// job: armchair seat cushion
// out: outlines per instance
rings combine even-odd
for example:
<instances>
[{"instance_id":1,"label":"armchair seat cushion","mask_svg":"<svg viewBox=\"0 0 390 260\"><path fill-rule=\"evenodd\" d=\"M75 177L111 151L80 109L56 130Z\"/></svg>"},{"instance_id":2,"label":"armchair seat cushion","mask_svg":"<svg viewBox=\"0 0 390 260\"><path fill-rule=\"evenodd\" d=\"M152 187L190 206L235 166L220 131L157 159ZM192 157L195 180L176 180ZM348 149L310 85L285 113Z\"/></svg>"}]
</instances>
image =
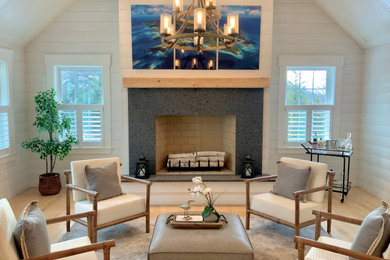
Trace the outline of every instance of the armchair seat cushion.
<instances>
[{"instance_id":1,"label":"armchair seat cushion","mask_svg":"<svg viewBox=\"0 0 390 260\"><path fill-rule=\"evenodd\" d=\"M312 247L308 253L305 257L305 260L322 260L320 259L327 260L349 260L349 257L345 255L339 254L325 250L313 247ZM318 242L320 242L335 246L341 247L346 249L350 249L351 247L351 243L333 238L321 236L318 240Z\"/></svg>"},{"instance_id":2,"label":"armchair seat cushion","mask_svg":"<svg viewBox=\"0 0 390 260\"><path fill-rule=\"evenodd\" d=\"M252 196L251 209L268 215L276 217L280 219L291 223L295 223L295 200L290 199L273 193L265 193ZM310 201L305 203L300 202L300 223L302 223L313 219L316 217L312 214L312 210L317 209L321 209L322 205L323 204Z\"/></svg>"},{"instance_id":3,"label":"armchair seat cushion","mask_svg":"<svg viewBox=\"0 0 390 260\"><path fill-rule=\"evenodd\" d=\"M97 221L97 225L105 224L112 221L117 220L124 218L141 213L145 212L145 198L132 194L124 194L122 195L104 200L98 202ZM79 201L75 203L75 213L81 213L93 210L93 202L86 200L83 201Z\"/></svg>"},{"instance_id":4,"label":"armchair seat cushion","mask_svg":"<svg viewBox=\"0 0 390 260\"><path fill-rule=\"evenodd\" d=\"M57 243L51 245L51 253L55 252L84 246L89 245L91 244L90 240L88 236L84 236L86 237L82 237ZM94 251L90 251L85 253L72 256L63 258L60 259L69 260L86 260L84 259L92 260L96 260L98 259L96 254Z\"/></svg>"}]
</instances>

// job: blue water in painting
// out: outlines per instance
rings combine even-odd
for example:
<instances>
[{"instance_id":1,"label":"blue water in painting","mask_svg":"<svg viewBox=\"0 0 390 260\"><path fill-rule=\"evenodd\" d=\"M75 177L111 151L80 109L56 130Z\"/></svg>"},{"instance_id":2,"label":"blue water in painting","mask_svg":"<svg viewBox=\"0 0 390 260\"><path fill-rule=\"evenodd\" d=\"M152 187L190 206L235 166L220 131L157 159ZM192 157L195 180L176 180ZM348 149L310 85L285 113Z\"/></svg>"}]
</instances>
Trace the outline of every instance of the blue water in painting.
<instances>
[{"instance_id":1,"label":"blue water in painting","mask_svg":"<svg viewBox=\"0 0 390 260\"><path fill-rule=\"evenodd\" d=\"M150 26L150 22L159 22L161 17L148 14L146 15L132 15L132 47L133 65L133 69L173 69L173 50L167 50L161 49L153 50L152 48L159 46L161 47L161 39L159 36L159 27Z\"/></svg>"},{"instance_id":2,"label":"blue water in painting","mask_svg":"<svg viewBox=\"0 0 390 260\"><path fill-rule=\"evenodd\" d=\"M219 69L238 69L255 70L259 69L259 62L260 40L260 17L246 17L240 16L239 21L239 25L240 29L246 37L245 41L237 43L237 48L239 49L238 56L230 52L223 51L219 51ZM226 16L222 16L222 24L226 23Z\"/></svg>"},{"instance_id":3,"label":"blue water in painting","mask_svg":"<svg viewBox=\"0 0 390 260\"><path fill-rule=\"evenodd\" d=\"M161 39L159 36L159 15L166 6L153 5L133 5L131 18L132 22L132 43L133 69L173 69L173 50L167 50L161 47ZM245 36L245 40L241 39L236 46L236 54L228 51L219 51L219 69L236 69L255 70L259 69L260 31L260 25L261 19L260 14L261 6L227 6L230 10L237 11L258 11L253 15L240 15L239 21L240 33ZM199 69L206 69L208 60L212 59L216 62L216 52L212 51L204 52L202 56L195 52L186 52L184 55L177 51L177 58L181 60L181 69L191 69L191 65L190 61L193 56L199 59ZM222 13L220 25L226 24L226 14Z\"/></svg>"}]
</instances>

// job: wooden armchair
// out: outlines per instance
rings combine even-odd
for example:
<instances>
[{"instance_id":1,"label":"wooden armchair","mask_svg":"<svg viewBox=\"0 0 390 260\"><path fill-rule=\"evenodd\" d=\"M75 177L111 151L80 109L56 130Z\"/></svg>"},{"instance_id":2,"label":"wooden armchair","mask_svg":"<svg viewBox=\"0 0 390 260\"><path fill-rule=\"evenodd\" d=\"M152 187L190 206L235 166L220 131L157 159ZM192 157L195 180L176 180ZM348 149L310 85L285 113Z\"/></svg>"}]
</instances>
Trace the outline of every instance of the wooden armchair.
<instances>
[{"instance_id":1,"label":"wooden armchair","mask_svg":"<svg viewBox=\"0 0 390 260\"><path fill-rule=\"evenodd\" d=\"M320 163L297 159L283 157L280 161L295 167L305 167L310 166L312 177L310 181L309 189L295 192L293 194L295 200L280 196L271 192L250 196L250 184L254 182L267 181L277 179L277 175L254 178L245 180L246 188L246 229L250 230L250 214L252 214L268 219L295 229L295 235L299 236L301 227L302 228L316 223L314 217L311 213L313 209L320 209L322 205L322 201L324 196L324 192L328 190L328 199L327 212L332 213L332 189L334 173L327 171L327 165ZM327 226L328 232L331 232L331 220L327 219ZM308 202L301 202L301 196L308 194L307 198ZM328 184L325 183L328 175Z\"/></svg>"},{"instance_id":2,"label":"wooden armchair","mask_svg":"<svg viewBox=\"0 0 390 260\"><path fill-rule=\"evenodd\" d=\"M316 216L315 221L316 225L315 232L315 240L305 238L298 236L295 237L295 241L298 246L298 260L303 260L328 259L339 260L337 259L349 260L349 257L366 260L385 260L382 258L355 251L350 250L351 246L351 243L340 240L333 238L320 236L321 225L321 221L326 220L331 220L331 219L353 224L357 225L361 225L362 221L357 219L347 217L317 210L313 210L313 214ZM305 245L312 247L306 256L304 255Z\"/></svg>"},{"instance_id":3,"label":"wooden armchair","mask_svg":"<svg viewBox=\"0 0 390 260\"><path fill-rule=\"evenodd\" d=\"M88 234L90 238L86 237L83 237L57 243L51 245L51 253L49 254L31 258L28 260L48 260L61 258L62 259L68 259L70 256L72 260L83 259L96 260L98 259L95 251L103 249L104 255L104 260L110 260L110 249L115 246L114 240L112 240L91 244L90 239L93 233L93 220L95 216L95 212L93 211L83 213L49 219L45 220L47 224L52 224L67 221L76 218L87 218L89 224L88 227ZM1 254L0 259L14 260L19 259L19 256L14 243L13 235L16 225L16 219L7 199L0 199L0 242L1 240L0 248Z\"/></svg>"},{"instance_id":4,"label":"wooden armchair","mask_svg":"<svg viewBox=\"0 0 390 260\"><path fill-rule=\"evenodd\" d=\"M120 168L121 164L118 158L105 158L101 159L75 161L71 162L71 170L63 172L66 176L66 186L67 190L66 199L66 214L70 216L71 206L71 190L73 193L73 199L75 203L75 213L80 213L92 210L96 212L94 219L93 230L93 242L97 242L97 231L104 228L132 220L143 217L146 219L146 232L149 233L150 229L150 192L151 182L121 175ZM134 194L125 194L115 197L99 201L97 199L99 195L96 191L88 190L84 179L85 166L88 165L91 167L101 167L112 162L117 162L117 173L120 180L125 180L146 185L146 199ZM72 220L87 227L85 219L79 219ZM88 201L85 195L89 195L93 197L93 201ZM67 231L70 232L70 221L67 221Z\"/></svg>"}]
</instances>

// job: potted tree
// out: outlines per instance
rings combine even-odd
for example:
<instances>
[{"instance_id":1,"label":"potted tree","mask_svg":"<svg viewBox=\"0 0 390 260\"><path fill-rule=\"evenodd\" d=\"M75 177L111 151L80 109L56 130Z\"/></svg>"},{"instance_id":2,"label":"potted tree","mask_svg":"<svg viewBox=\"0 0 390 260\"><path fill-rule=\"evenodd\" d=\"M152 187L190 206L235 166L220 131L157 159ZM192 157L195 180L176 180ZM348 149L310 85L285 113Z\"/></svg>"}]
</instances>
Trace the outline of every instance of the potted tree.
<instances>
[{"instance_id":1,"label":"potted tree","mask_svg":"<svg viewBox=\"0 0 390 260\"><path fill-rule=\"evenodd\" d=\"M33 124L37 128L38 136L23 142L22 143L22 147L40 155L40 159L46 161L46 169L45 173L40 175L39 180L39 190L42 195L53 195L59 193L61 186L60 174L53 172L57 159L62 160L65 158L72 149L72 144L77 144L77 139L72 135L71 130L70 119L64 116L59 114L57 109L58 103L55 99L55 92L54 88L49 90L39 92L37 96L35 96L34 101L36 105L36 118Z\"/></svg>"}]
</instances>

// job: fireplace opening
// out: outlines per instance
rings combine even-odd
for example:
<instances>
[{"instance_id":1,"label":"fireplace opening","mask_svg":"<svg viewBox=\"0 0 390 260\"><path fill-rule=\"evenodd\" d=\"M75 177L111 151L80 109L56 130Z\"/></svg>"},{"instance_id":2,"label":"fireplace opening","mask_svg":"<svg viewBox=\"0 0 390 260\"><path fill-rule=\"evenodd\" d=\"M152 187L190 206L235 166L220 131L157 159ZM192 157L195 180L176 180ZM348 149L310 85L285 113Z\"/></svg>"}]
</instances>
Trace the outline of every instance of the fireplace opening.
<instances>
[{"instance_id":1,"label":"fireplace opening","mask_svg":"<svg viewBox=\"0 0 390 260\"><path fill-rule=\"evenodd\" d=\"M155 117L155 134L156 174L192 174L196 171L196 174L235 174L236 166L236 115L203 115L199 116L191 115L180 116L166 115L159 115ZM219 170L202 171L198 172L196 168L190 170L175 172L168 172L167 167L167 158L168 154L178 154L199 152L203 151L217 151L225 153L223 167Z\"/></svg>"}]
</instances>

